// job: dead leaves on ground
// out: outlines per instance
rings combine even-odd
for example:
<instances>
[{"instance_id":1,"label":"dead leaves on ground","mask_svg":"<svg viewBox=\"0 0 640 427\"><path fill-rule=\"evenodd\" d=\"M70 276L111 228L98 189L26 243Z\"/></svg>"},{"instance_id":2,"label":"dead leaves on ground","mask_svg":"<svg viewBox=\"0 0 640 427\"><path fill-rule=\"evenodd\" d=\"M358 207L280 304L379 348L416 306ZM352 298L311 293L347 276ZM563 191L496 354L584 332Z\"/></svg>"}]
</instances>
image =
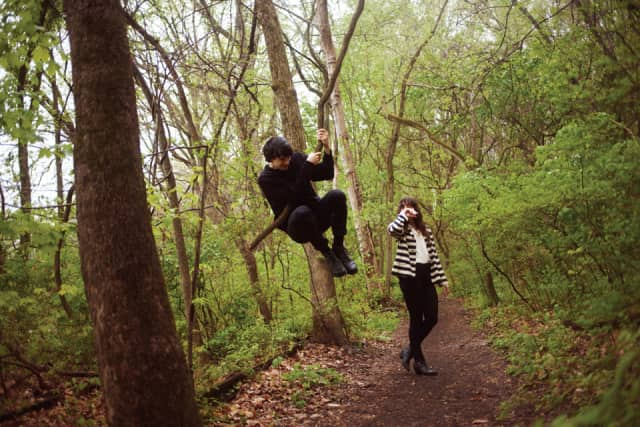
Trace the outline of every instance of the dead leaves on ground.
<instances>
[{"instance_id":1,"label":"dead leaves on ground","mask_svg":"<svg viewBox=\"0 0 640 427\"><path fill-rule=\"evenodd\" d=\"M314 344L308 344L293 357L278 361L251 381L241 385L238 394L231 404L218 406L209 415L209 422L214 426L236 425L261 426L304 425L331 424L330 420L338 417L344 404L338 392L338 387L355 381L349 371L355 365L346 361L351 353L358 350Z\"/></svg>"}]
</instances>

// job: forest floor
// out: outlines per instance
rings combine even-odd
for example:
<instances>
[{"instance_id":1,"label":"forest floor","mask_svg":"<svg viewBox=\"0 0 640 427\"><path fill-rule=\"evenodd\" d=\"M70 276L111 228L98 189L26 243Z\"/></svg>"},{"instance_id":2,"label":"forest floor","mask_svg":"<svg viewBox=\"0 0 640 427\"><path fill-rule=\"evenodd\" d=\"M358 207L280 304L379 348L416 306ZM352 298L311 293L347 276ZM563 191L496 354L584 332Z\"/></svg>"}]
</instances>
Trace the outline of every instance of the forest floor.
<instances>
[{"instance_id":1,"label":"forest floor","mask_svg":"<svg viewBox=\"0 0 640 427\"><path fill-rule=\"evenodd\" d=\"M439 322L422 346L429 364L438 371L438 376L419 376L404 370L400 363L399 351L407 342L407 319L403 320L389 341L365 341L356 346L340 347L307 344L290 358L282 359L239 386L237 394L231 402L208 406L204 413L204 424L209 426L400 426L531 426L539 416L530 408L522 408L501 414L500 404L517 392L517 381L505 373L507 363L489 347L484 335L470 326L471 314L464 309L461 302L451 297L440 301ZM99 390L93 390L79 399L70 392L63 405L28 413L1 426L52 426L104 424L104 411Z\"/></svg>"},{"instance_id":2,"label":"forest floor","mask_svg":"<svg viewBox=\"0 0 640 427\"><path fill-rule=\"evenodd\" d=\"M233 402L220 408L210 421L213 426L239 425L263 426L432 426L530 426L543 415L535 414L531 408L520 408L500 416L500 404L517 391L517 381L505 373L508 364L489 347L484 335L470 326L471 316L462 306L461 302L451 297L440 301L439 322L423 344L423 350L430 366L438 371L438 376L419 376L405 370L400 363L399 352L407 342L407 319L403 320L389 342L366 342L360 347L339 348L308 344L293 357L261 373L251 382L243 384ZM327 370L340 372L342 380L330 385L314 386L314 382Z\"/></svg>"}]
</instances>

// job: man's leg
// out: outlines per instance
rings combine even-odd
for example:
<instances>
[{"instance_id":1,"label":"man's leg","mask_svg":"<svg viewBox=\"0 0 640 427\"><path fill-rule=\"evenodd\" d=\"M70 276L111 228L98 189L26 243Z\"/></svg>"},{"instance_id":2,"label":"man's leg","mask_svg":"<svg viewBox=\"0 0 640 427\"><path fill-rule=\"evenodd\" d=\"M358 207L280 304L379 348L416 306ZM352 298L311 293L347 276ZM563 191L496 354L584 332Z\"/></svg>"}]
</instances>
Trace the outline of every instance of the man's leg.
<instances>
[{"instance_id":1,"label":"man's leg","mask_svg":"<svg viewBox=\"0 0 640 427\"><path fill-rule=\"evenodd\" d=\"M302 205L294 209L289 216L286 231L289 236L295 241L299 243L305 243L310 242L316 250L323 252L329 249L328 241L323 235L318 222L317 217L311 209L306 205Z\"/></svg>"},{"instance_id":2,"label":"man's leg","mask_svg":"<svg viewBox=\"0 0 640 427\"><path fill-rule=\"evenodd\" d=\"M357 266L348 254L344 246L344 236L346 235L347 213L347 202L345 194L339 190L331 190L319 201L318 210L318 219L321 231L324 231L331 227L334 238L332 248L337 257L341 260L349 274L355 274L357 271Z\"/></svg>"},{"instance_id":3,"label":"man's leg","mask_svg":"<svg viewBox=\"0 0 640 427\"><path fill-rule=\"evenodd\" d=\"M337 277L344 276L347 272L342 263L329 247L327 239L323 236L323 232L319 225L317 216L307 205L301 205L295 209L290 215L288 220L286 232L293 240L299 243L305 243L310 242L316 250L320 251L327 260L333 275Z\"/></svg>"}]
</instances>

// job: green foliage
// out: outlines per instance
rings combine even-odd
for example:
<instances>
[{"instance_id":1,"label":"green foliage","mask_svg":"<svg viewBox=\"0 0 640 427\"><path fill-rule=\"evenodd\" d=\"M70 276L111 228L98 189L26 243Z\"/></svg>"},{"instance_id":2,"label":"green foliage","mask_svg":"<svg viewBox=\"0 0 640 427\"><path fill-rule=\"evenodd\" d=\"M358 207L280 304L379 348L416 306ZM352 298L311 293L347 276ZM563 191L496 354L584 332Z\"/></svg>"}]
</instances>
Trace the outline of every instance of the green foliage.
<instances>
[{"instance_id":1,"label":"green foliage","mask_svg":"<svg viewBox=\"0 0 640 427\"><path fill-rule=\"evenodd\" d=\"M302 367L300 364L296 364L291 371L283 374L283 378L287 381L300 385L303 389L308 390L318 386L325 386L339 383L343 381L342 375L334 369L330 368L324 368L317 365L310 365Z\"/></svg>"},{"instance_id":2,"label":"green foliage","mask_svg":"<svg viewBox=\"0 0 640 427\"><path fill-rule=\"evenodd\" d=\"M586 20L579 25L561 17L538 29L541 37L529 37L522 49L504 56L504 61L489 70L481 85L482 98L444 127L446 131L457 131L460 139L469 134L466 128L481 129L483 137L499 143L500 150L488 149L473 170L456 175L451 189L444 194L444 218L449 230L449 274L455 281L455 291L481 307L488 306L486 275L491 272L500 301L499 308L481 309L480 322L491 330L493 344L503 350L511 365L509 371L523 380L523 389L507 403L511 406L535 401L540 413L557 407L584 408L574 417L564 416L553 425L637 425L637 373L630 367L637 358L637 322L640 305L638 258L640 233L639 174L635 161L640 153L637 116L638 104L627 69L638 67L638 54L629 50L628 42L639 38L624 27L637 26L637 17L626 13L625 2L612 2L606 8L601 4L580 5L578 12ZM623 38L608 45L602 42L603 27L614 28ZM518 40L518 24L505 33L505 40ZM597 23L585 18L597 12L603 21ZM525 6L536 16L534 3ZM553 29L552 37L542 37L545 31Z\"/></svg>"},{"instance_id":3,"label":"green foliage","mask_svg":"<svg viewBox=\"0 0 640 427\"><path fill-rule=\"evenodd\" d=\"M627 330L620 334L618 338L623 354L617 364L613 383L603 395L598 403L581 409L575 417L560 416L552 423L552 427L580 427L605 425L610 426L636 426L640 421L640 410L637 404L640 397L640 384L638 380L640 373L640 334L637 330L632 332Z\"/></svg>"},{"instance_id":4,"label":"green foliage","mask_svg":"<svg viewBox=\"0 0 640 427\"><path fill-rule=\"evenodd\" d=\"M300 407L306 406L306 401L309 397L312 389L319 387L324 387L338 384L344 381L342 375L334 369L330 368L324 368L317 365L310 365L302 367L300 364L296 364L291 371L283 374L283 379L289 382L292 387L300 388L292 393L291 398L295 406Z\"/></svg>"},{"instance_id":5,"label":"green foliage","mask_svg":"<svg viewBox=\"0 0 640 427\"><path fill-rule=\"evenodd\" d=\"M4 221L0 221L2 239L0 245L6 248L18 241L20 235L26 232L31 233L32 239L26 253L19 247L15 250L7 250L0 274L0 337L0 346L9 357L21 357L38 366L51 365L59 369L67 369L71 366L82 369L93 369L95 363L92 345L92 328L86 321L88 314L82 282L80 278L78 255L74 247L63 246L61 254L62 278L62 289L56 291L53 273L53 259L62 231L73 230L68 227L38 220L18 213ZM66 314L61 305L60 296L65 298L71 310L71 318Z\"/></svg>"},{"instance_id":6,"label":"green foliage","mask_svg":"<svg viewBox=\"0 0 640 427\"><path fill-rule=\"evenodd\" d=\"M535 404L535 412L543 412L558 405L570 403L574 407L587 406L568 424L567 417L560 417L553 425L633 425L629 420L637 420L638 413L633 402L638 399L637 369L634 364L638 358L638 332L625 326L621 331L613 331L609 328L585 330L567 327L567 321L553 311L538 313L534 315L507 306L495 309L484 309L477 320L485 331L488 327L492 334L491 344L503 351L510 364L509 373L519 376L523 385L517 394L503 404L503 413L508 414L514 406ZM538 387L530 387L547 383L548 391L542 398Z\"/></svg>"},{"instance_id":7,"label":"green foliage","mask_svg":"<svg viewBox=\"0 0 640 427\"><path fill-rule=\"evenodd\" d=\"M33 142L40 138L36 129L43 121L38 108L44 95L40 90L42 72L54 77L59 67L56 59L48 52L59 43L54 27L59 24L59 18L54 17L48 4L37 1L22 1L8 0L0 3L0 14L3 18L0 24L0 67L3 71L0 76L0 128L13 138L23 142Z\"/></svg>"},{"instance_id":8,"label":"green foliage","mask_svg":"<svg viewBox=\"0 0 640 427\"><path fill-rule=\"evenodd\" d=\"M640 213L638 205L628 201L636 198L640 185L640 176L631 159L640 154L638 140L625 139L618 126L606 115L598 114L580 122L571 122L560 131L554 143L537 150L538 161L535 168L518 166L510 167L518 173L473 171L459 177L452 191L447 194L447 206L452 215L452 223L458 230L475 234L483 243L488 258L503 268L515 283L524 287L523 291L537 298L536 302L551 306L558 297L590 292L585 283L604 280L619 289L630 289L637 272L632 262L639 254L635 241L640 237ZM475 250L471 254L480 265L489 261ZM534 288L529 285L535 280L543 284ZM567 286L557 286L561 281Z\"/></svg>"},{"instance_id":9,"label":"green foliage","mask_svg":"<svg viewBox=\"0 0 640 427\"><path fill-rule=\"evenodd\" d=\"M343 317L349 328L351 340L369 339L386 341L390 340L400 321L400 315L398 311L392 310L385 310L384 307L373 307L365 300L365 295L359 294L359 300L352 299L351 301L345 300L340 306Z\"/></svg>"},{"instance_id":10,"label":"green foliage","mask_svg":"<svg viewBox=\"0 0 640 427\"><path fill-rule=\"evenodd\" d=\"M478 170L459 176L452 191L447 194L447 205L452 214L452 225L467 236L454 251L456 255L472 261L475 267L451 265L456 278L466 277L473 282L477 266L490 271L497 265L512 283L499 280L496 286L503 300L517 297L510 290L514 285L537 311L533 312L520 308L511 314L506 310L492 313L500 323L493 344L504 349L511 364L510 372L523 378L526 384L546 383L549 391L545 398L536 400L541 411L569 401L573 406L592 405L599 394L610 387L610 393L634 393L635 384L614 385L614 369L627 369L625 354L636 352L625 342L609 343L620 328L632 327L640 307L639 278L635 261L640 254L636 243L640 238L639 205L630 201L637 200L640 177L634 160L640 153L639 140L628 137L608 114L593 114L582 120L571 121L559 131L553 143L536 150L537 163L532 166L512 163L509 169L493 171ZM614 405L606 393L600 403L575 419L571 425L602 425L598 422L578 424L588 419L604 420L615 412L637 418L625 397ZM526 386L510 404L526 403L528 392ZM623 416L616 416L621 425L630 425ZM476 240L482 242L483 249L474 246ZM578 333L564 325L574 325Z\"/></svg>"}]
</instances>

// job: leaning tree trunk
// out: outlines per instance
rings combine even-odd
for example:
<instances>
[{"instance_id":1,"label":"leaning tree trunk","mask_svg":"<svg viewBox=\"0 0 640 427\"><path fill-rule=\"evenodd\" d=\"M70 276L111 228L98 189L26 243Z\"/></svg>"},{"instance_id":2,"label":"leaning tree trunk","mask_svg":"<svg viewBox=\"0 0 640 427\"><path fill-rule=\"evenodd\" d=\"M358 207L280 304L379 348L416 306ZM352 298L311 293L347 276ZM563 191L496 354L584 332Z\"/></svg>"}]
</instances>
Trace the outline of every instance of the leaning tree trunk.
<instances>
[{"instance_id":1,"label":"leaning tree trunk","mask_svg":"<svg viewBox=\"0 0 640 427\"><path fill-rule=\"evenodd\" d=\"M342 143L342 157L340 155L348 182L348 188L347 192L351 207L358 241L365 267L369 291L373 288L381 289L380 280L381 272L377 263L371 228L368 223L362 219L363 201L362 191L349 141L350 139L345 117L344 109L340 93L339 84L336 79L330 99L338 141ZM329 20L326 0L319 0L317 14L323 51L326 58L328 75L332 75L335 70L337 60Z\"/></svg>"},{"instance_id":2,"label":"leaning tree trunk","mask_svg":"<svg viewBox=\"0 0 640 427\"><path fill-rule=\"evenodd\" d=\"M256 10L265 38L272 80L272 85L281 119L285 136L293 146L294 150L305 151L304 131L296 92L293 85L280 25L275 8L271 0L256 0ZM334 281L326 261L310 244L305 244L304 247L310 269L313 318L313 325L312 340L329 344L343 345L348 342L344 326L344 321L337 303Z\"/></svg>"},{"instance_id":3,"label":"leaning tree trunk","mask_svg":"<svg viewBox=\"0 0 640 427\"><path fill-rule=\"evenodd\" d=\"M123 13L118 0L64 0L64 6L70 39L77 127L74 149L74 155L77 192L77 223L82 273L93 323L100 375L105 397L106 415L109 425L201 426L192 382L178 338L153 236L142 171L132 65Z\"/></svg>"},{"instance_id":4,"label":"leaning tree trunk","mask_svg":"<svg viewBox=\"0 0 640 427\"><path fill-rule=\"evenodd\" d=\"M273 317L270 307L260 284L260 278L258 272L258 267L254 252L249 247L248 242L240 238L234 239L234 240L234 241L244 260L251 288L260 312L265 323L268 324L272 321Z\"/></svg>"}]
</instances>

